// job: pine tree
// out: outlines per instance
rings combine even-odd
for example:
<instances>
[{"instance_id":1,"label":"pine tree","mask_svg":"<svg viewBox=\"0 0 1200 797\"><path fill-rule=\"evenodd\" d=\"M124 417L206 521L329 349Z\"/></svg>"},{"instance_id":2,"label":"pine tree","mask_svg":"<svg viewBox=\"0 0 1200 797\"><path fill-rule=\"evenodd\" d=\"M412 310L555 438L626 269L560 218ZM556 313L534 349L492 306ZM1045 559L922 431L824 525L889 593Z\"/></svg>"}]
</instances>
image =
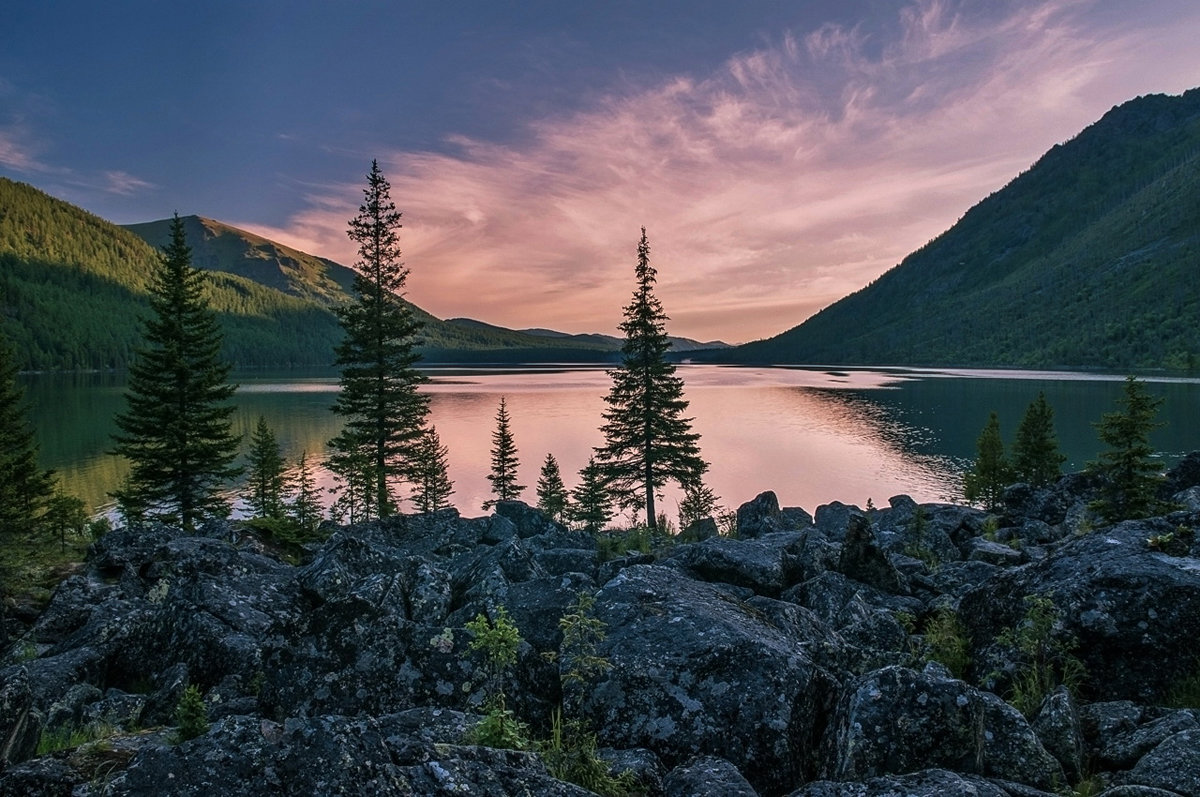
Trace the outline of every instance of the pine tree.
<instances>
[{"instance_id":1,"label":"pine tree","mask_svg":"<svg viewBox=\"0 0 1200 797\"><path fill-rule=\"evenodd\" d=\"M138 497L116 494L119 502L146 505L149 517L177 523L190 532L205 516L227 514L229 506L218 490L241 470L232 466L240 439L232 434L230 419L235 407L227 402L237 387L227 381L231 366L220 359L222 336L215 317L205 297L206 274L193 268L182 222L177 213L171 223L170 239L150 286L151 317L144 321L144 341L130 369L126 395L128 410L115 418L119 430L113 452L130 460L130 479L123 491L139 492Z\"/></svg>"},{"instance_id":2,"label":"pine tree","mask_svg":"<svg viewBox=\"0 0 1200 797\"><path fill-rule=\"evenodd\" d=\"M398 235L401 217L390 197L390 186L374 160L358 215L350 221L348 236L360 246L354 287L356 300L337 311L347 338L338 346L336 363L341 367L341 391L332 410L346 419L345 429L329 443L336 453L330 465L360 468L358 474L342 470L343 483L360 487L369 481L371 490L353 498L350 504L363 504L357 513L365 518L390 515L395 509L390 482L407 477L410 461L424 425L429 402L416 388L427 379L414 367L420 356L416 351L420 326L402 295L408 271L401 262Z\"/></svg>"},{"instance_id":3,"label":"pine tree","mask_svg":"<svg viewBox=\"0 0 1200 797\"><path fill-rule=\"evenodd\" d=\"M379 506L376 502L378 482L371 453L367 445L341 450L334 449L325 462L335 479L336 486L329 491L337 497L329 509L332 517L350 524L369 521L378 517Z\"/></svg>"},{"instance_id":4,"label":"pine tree","mask_svg":"<svg viewBox=\"0 0 1200 797\"><path fill-rule=\"evenodd\" d=\"M568 494L562 479L559 466L553 454L548 453L542 467L537 485L538 507L542 512L555 521L562 519L567 508Z\"/></svg>"},{"instance_id":5,"label":"pine tree","mask_svg":"<svg viewBox=\"0 0 1200 797\"><path fill-rule=\"evenodd\" d=\"M314 476L307 460L307 452L302 452L291 480L291 500L287 507L287 516L303 533L308 534L315 532L323 517L322 509L318 496L318 490Z\"/></svg>"},{"instance_id":6,"label":"pine tree","mask_svg":"<svg viewBox=\"0 0 1200 797\"><path fill-rule=\"evenodd\" d=\"M1039 392L1038 397L1029 405L1018 428L1013 448L1013 474L1015 479L1037 487L1045 486L1055 481L1062 475L1061 466L1066 458L1059 450L1053 424L1053 410L1047 402L1043 392Z\"/></svg>"},{"instance_id":7,"label":"pine tree","mask_svg":"<svg viewBox=\"0 0 1200 797\"><path fill-rule=\"evenodd\" d=\"M709 467L700 456L698 445L699 435L691 431L691 419L683 417L689 403L683 398L683 381L664 356L671 345L665 330L666 314L653 292L657 271L649 264L649 244L643 227L637 253L636 277L638 285L631 302L624 310L625 319L620 326L625 335L620 367L609 373L614 383L605 399L608 408L603 415L606 422L602 427L606 443L597 451L613 495L623 505L633 506L644 505L649 529L656 529L655 492L669 480L685 485L699 480Z\"/></svg>"},{"instance_id":8,"label":"pine tree","mask_svg":"<svg viewBox=\"0 0 1200 797\"><path fill-rule=\"evenodd\" d=\"M712 518L717 511L719 498L712 489L699 480L684 485L684 496L679 505L679 521L681 531L693 523L704 518Z\"/></svg>"},{"instance_id":9,"label":"pine tree","mask_svg":"<svg viewBox=\"0 0 1200 797\"><path fill-rule=\"evenodd\" d=\"M505 397L501 397L496 418L497 425L492 437L493 443L491 451L491 471L488 476L494 498L484 502L483 507L486 510L495 506L499 501L516 500L525 487L517 482L517 469L519 465L517 451L510 427L510 417L507 410Z\"/></svg>"},{"instance_id":10,"label":"pine tree","mask_svg":"<svg viewBox=\"0 0 1200 797\"><path fill-rule=\"evenodd\" d=\"M0 535L31 532L50 499L53 481L53 474L38 467L38 447L28 421L23 391L17 381L17 367L13 350L7 341L0 341Z\"/></svg>"},{"instance_id":11,"label":"pine tree","mask_svg":"<svg viewBox=\"0 0 1200 797\"><path fill-rule=\"evenodd\" d=\"M964 493L967 500L972 503L980 503L987 509L992 510L999 506L1002 493L1011 481L1011 470L1004 453L1004 447L997 414L992 411L988 422L977 441L977 458L971 469L964 475Z\"/></svg>"},{"instance_id":12,"label":"pine tree","mask_svg":"<svg viewBox=\"0 0 1200 797\"><path fill-rule=\"evenodd\" d=\"M431 425L425 429L415 451L411 479L414 485L413 493L410 499L419 513L433 512L450 506L449 498L453 491L453 482L448 475L448 448L441 443L435 427Z\"/></svg>"},{"instance_id":13,"label":"pine tree","mask_svg":"<svg viewBox=\"0 0 1200 797\"><path fill-rule=\"evenodd\" d=\"M614 514L611 508L611 497L607 489L604 469L593 456L580 472L580 483L572 490L569 516L572 522L581 525L585 530L595 533L601 531L612 518Z\"/></svg>"},{"instance_id":14,"label":"pine tree","mask_svg":"<svg viewBox=\"0 0 1200 797\"><path fill-rule=\"evenodd\" d=\"M283 496L286 486L283 458L274 433L267 424L264 417L260 415L251 438L251 447L247 457L248 465L248 478L245 495L254 517L279 519L284 516Z\"/></svg>"},{"instance_id":15,"label":"pine tree","mask_svg":"<svg viewBox=\"0 0 1200 797\"><path fill-rule=\"evenodd\" d=\"M1089 464L1088 469L1102 478L1101 497L1092 505L1103 517L1112 522L1148 516L1162 507L1156 496L1160 480L1161 463L1152 459L1154 450L1149 443L1149 433L1161 424L1155 420L1163 399L1152 397L1147 391L1143 382L1130 375L1125 381L1124 394L1118 401L1121 411L1105 414L1096 426L1101 441L1110 447L1101 453L1099 461Z\"/></svg>"}]
</instances>

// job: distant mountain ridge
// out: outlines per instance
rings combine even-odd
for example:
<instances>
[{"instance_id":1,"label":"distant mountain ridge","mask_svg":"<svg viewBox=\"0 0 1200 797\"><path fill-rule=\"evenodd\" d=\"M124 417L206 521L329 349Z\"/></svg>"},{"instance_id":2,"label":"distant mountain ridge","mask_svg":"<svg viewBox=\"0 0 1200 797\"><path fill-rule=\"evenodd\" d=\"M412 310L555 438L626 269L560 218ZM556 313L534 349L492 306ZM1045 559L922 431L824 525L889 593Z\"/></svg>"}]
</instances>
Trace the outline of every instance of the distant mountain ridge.
<instances>
[{"instance_id":1,"label":"distant mountain ridge","mask_svg":"<svg viewBox=\"0 0 1200 797\"><path fill-rule=\"evenodd\" d=\"M968 211L957 224L870 284L780 335L716 354L722 361L794 363L1195 369L1200 363L1200 129L1200 88L1178 96L1150 95L1119 105L1067 143L1055 146L1027 171Z\"/></svg>"},{"instance_id":2,"label":"distant mountain ridge","mask_svg":"<svg viewBox=\"0 0 1200 797\"><path fill-rule=\"evenodd\" d=\"M607 351L619 350L623 344L623 339L615 336L597 333L572 334L544 328L530 328L518 330L510 330L471 319L461 318L447 319L447 323L512 332L535 337L550 338L562 341L571 341L584 346L595 346ZM720 341L701 342L686 337L668 336L673 352L680 353L702 350L718 350L730 348L730 344Z\"/></svg>"}]
</instances>

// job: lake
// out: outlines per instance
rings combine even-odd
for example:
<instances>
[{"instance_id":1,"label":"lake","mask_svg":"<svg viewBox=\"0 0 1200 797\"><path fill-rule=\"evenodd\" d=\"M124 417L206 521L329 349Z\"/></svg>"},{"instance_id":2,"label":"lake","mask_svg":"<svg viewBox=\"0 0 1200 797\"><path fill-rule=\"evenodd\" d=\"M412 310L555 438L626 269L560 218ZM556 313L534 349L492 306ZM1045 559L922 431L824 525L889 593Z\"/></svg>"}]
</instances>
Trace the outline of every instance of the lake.
<instances>
[{"instance_id":1,"label":"lake","mask_svg":"<svg viewBox=\"0 0 1200 797\"><path fill-rule=\"evenodd\" d=\"M783 504L810 510L829 502L886 505L888 498L903 492L920 501L959 500L962 472L975 455L975 441L993 409L998 412L1006 442L1010 442L1024 410L1041 389L1051 404L1067 470L1080 469L1101 450L1093 426L1103 413L1115 410L1123 376L1091 373L951 370L776 368L689 365L680 367L703 455L711 465L708 481L726 507L734 508L764 490L774 490ZM527 502L536 503L535 487L545 454L554 453L569 489L592 449L603 442L598 430L610 379L602 368L568 367L430 368L431 418L449 452L450 474L456 485L451 501L465 516L482 515L481 503L489 497L489 453L498 401L506 396ZM106 453L115 429L112 416L124 409L124 375L105 374L34 375L24 379L44 466L58 470L66 489L99 510L124 474L123 461ZM340 419L329 411L338 390L336 372L303 374L237 373L235 430L247 441L260 414L275 431L287 459L323 457L325 443L339 432ZM1194 420L1200 405L1200 380L1147 377L1151 392L1166 399L1152 442L1166 464L1200 447L1200 427ZM669 489L660 507L674 520L679 495ZM333 480L322 470L320 482L329 487Z\"/></svg>"}]
</instances>

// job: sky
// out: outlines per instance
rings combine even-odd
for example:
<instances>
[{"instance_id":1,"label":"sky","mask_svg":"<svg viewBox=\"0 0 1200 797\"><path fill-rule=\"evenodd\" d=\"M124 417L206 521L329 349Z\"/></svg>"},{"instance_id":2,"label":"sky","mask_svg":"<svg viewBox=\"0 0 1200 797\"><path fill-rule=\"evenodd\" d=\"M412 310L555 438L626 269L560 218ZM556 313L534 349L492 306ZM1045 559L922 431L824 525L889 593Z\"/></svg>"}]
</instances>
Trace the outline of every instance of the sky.
<instances>
[{"instance_id":1,"label":"sky","mask_svg":"<svg viewBox=\"0 0 1200 797\"><path fill-rule=\"evenodd\" d=\"M358 257L345 231L359 204L372 159L378 160L401 212L408 299L440 317L469 317L513 328L546 327L569 332L615 332L632 291L639 228L646 227L671 334L739 342L775 335L868 283L949 227L971 207L1116 105L1147 93L1178 94L1200 84L1200 4L1192 0L744 0L595 1L209 0L199 3L14 0L0 12L0 175L23 181L119 224L198 213L350 266Z\"/></svg>"}]
</instances>

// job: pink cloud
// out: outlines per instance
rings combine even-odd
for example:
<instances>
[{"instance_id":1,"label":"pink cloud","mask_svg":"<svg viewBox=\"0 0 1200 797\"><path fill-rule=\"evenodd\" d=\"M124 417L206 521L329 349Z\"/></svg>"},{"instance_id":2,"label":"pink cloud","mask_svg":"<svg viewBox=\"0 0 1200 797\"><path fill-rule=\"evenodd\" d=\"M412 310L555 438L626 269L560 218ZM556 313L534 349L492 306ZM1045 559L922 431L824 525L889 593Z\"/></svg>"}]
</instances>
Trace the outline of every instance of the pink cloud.
<instances>
[{"instance_id":1,"label":"pink cloud","mask_svg":"<svg viewBox=\"0 0 1200 797\"><path fill-rule=\"evenodd\" d=\"M1026 168L1050 146L1071 136L1115 104L1141 93L1187 89L1200 67L1200 52L1191 44L1199 14L1184 4L1172 25L1149 22L1142 28L1100 28L1090 20L1094 3L1069 1L1006 4L979 15L976 4L931 0L907 5L894 21L892 38L836 26L782 35L772 46L734 56L709 76L678 76L648 89L603 97L590 110L531 121L525 141L506 145L461 137L450 138L455 153L391 152L379 155L404 215L410 298L438 316L469 316L512 327L539 325L577 332L614 330L631 289L638 227L646 225L673 334L741 341L775 334L870 281L951 225L966 209ZM241 224L300 248L351 264L356 256L343 231L361 196L361 182L314 189L309 207L280 229Z\"/></svg>"}]
</instances>

